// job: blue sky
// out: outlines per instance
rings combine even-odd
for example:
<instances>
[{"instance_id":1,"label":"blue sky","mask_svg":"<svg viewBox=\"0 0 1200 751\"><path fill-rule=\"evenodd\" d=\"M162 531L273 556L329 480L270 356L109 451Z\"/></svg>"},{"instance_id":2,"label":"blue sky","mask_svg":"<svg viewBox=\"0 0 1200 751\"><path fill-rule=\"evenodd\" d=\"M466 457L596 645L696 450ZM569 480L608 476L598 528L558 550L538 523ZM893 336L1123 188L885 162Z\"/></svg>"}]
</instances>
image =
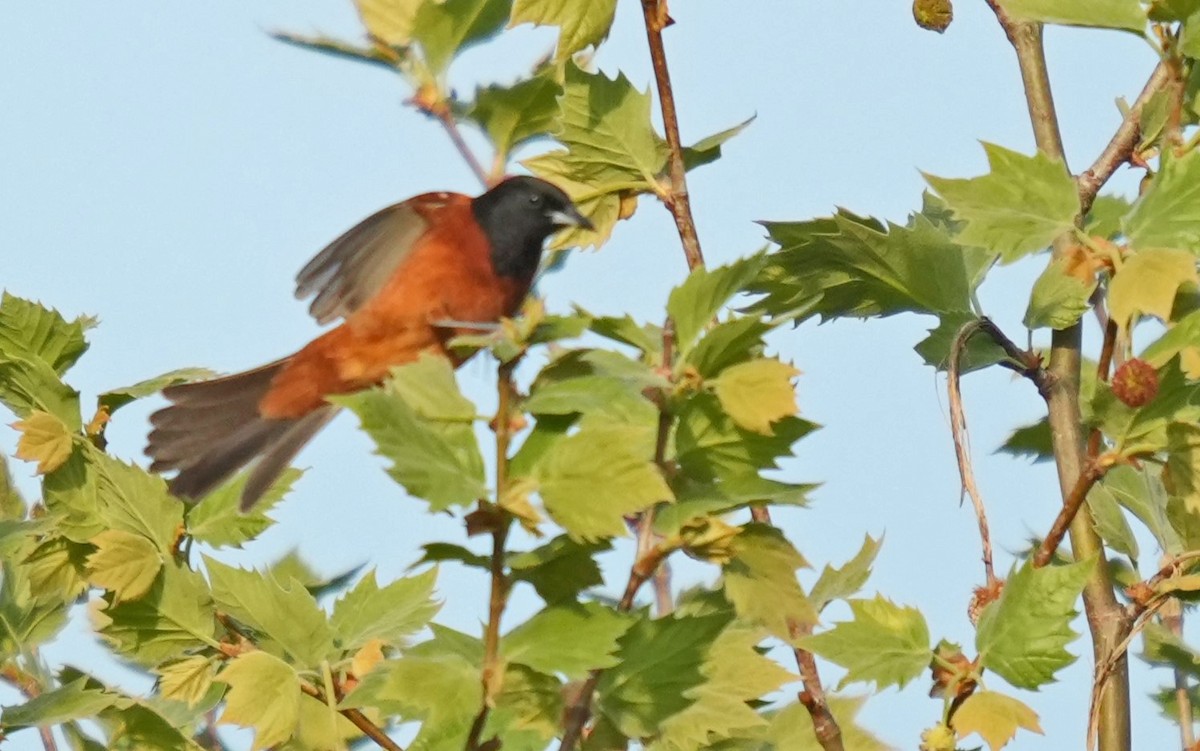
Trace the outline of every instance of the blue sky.
<instances>
[{"instance_id":1,"label":"blue sky","mask_svg":"<svg viewBox=\"0 0 1200 751\"><path fill-rule=\"evenodd\" d=\"M401 105L408 91L389 73L288 47L267 36L275 28L356 38L360 30L349 0L309 0L143 5L65 1L0 4L0 270L0 287L75 314L99 316L90 351L69 377L87 397L184 365L236 371L294 351L318 331L291 293L294 272L329 240L377 208L426 190L477 191L475 180L436 125ZM915 28L907 2L710 2L676 3L667 42L685 143L757 115L754 124L725 148L725 158L688 178L701 239L712 265L746 255L765 244L757 219L808 219L840 207L898 221L920 204L921 171L965 177L985 170L979 139L1031 153L1032 139L1012 52L984 3L959 3L955 24L941 37ZM824 483L809 509L775 515L816 568L851 557L866 534L887 536L867 590L922 609L935 636L972 644L966 602L983 577L974 516L960 503L942 381L910 350L933 321L905 316L866 323L809 324L775 337L773 346L800 369L799 400L804 416L826 427L800 444L786 477ZM300 459L310 469L267 535L227 561L262 563L296 547L316 569L331 574L368 561L391 579L418 558L420 542L461 539L458 521L427 516L388 479L352 417L342 416ZM990 454L1011 428L1038 417L1043 405L1031 386L999 371L969 376L964 388L980 487L989 504L998 570L1005 570L1030 535L1046 531L1059 503L1052 470ZM670 216L645 198L639 211L600 253L576 254L540 287L552 312L571 306L659 321L667 293L686 271ZM1078 172L1100 151L1119 121L1114 97L1134 98L1156 60L1143 41L1119 33L1050 28L1047 46L1071 167ZM1032 701L1048 734L1017 739L1021 749L1055 749L1082 745L1090 669L1086 639L1071 648L1083 658ZM553 32L523 28L463 56L450 74L465 95L478 83L509 81L553 44ZM910 748L939 710L917 685L869 701L861 719L890 743ZM652 84L638 4L625 0L597 64L609 74L622 69L640 88ZM984 309L1018 340L1027 291L1043 260L996 270L981 292ZM475 633L486 614L485 582L448 566L442 570L443 623ZM1178 737L1143 696L1169 675L1135 669L1135 748L1168 748ZM152 401L123 410L110 429L111 452L140 460ZM481 359L460 370L460 385L485 406L492 403L491 366ZM46 658L76 664L94 659L96 650L76 627ZM678 585L713 580L713 570L691 565L677 571ZM614 591L630 554L627 544L611 556ZM13 467L30 493L36 490L29 465ZM1121 172L1110 188L1131 191L1137 178ZM34 735L13 737L14 749L38 748ZM11 452L16 434L0 426L0 447ZM535 605L533 598L513 603L516 618ZM1143 539L1143 557L1153 566L1153 543ZM130 680L112 665L103 675Z\"/></svg>"}]
</instances>

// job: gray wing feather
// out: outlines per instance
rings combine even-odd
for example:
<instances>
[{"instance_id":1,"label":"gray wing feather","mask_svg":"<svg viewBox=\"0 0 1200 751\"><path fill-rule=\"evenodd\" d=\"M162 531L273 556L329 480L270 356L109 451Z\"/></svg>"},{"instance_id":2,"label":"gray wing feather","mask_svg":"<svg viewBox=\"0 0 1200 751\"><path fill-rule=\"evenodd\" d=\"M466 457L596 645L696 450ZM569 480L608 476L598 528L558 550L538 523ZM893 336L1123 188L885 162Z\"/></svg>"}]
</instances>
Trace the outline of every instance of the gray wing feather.
<instances>
[{"instance_id":1,"label":"gray wing feather","mask_svg":"<svg viewBox=\"0 0 1200 751\"><path fill-rule=\"evenodd\" d=\"M367 218L335 240L310 261L297 275L295 296L300 299L316 294L308 310L318 323L325 324L337 318L346 318L377 294L400 266L427 228L427 223L407 202L387 207Z\"/></svg>"}]
</instances>

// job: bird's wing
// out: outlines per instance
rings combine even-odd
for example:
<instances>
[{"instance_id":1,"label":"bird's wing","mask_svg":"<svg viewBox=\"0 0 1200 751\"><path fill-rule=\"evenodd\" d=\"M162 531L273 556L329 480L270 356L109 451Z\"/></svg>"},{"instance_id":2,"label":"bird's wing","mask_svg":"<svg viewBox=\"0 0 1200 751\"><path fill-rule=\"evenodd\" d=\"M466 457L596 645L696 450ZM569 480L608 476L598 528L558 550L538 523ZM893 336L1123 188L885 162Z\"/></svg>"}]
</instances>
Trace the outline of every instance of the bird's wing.
<instances>
[{"instance_id":1,"label":"bird's wing","mask_svg":"<svg viewBox=\"0 0 1200 751\"><path fill-rule=\"evenodd\" d=\"M398 270L428 230L430 213L458 196L434 193L423 195L383 209L364 220L335 240L311 260L297 275L296 298L302 299L315 294L309 310L318 323L325 324L337 318L346 318L373 298Z\"/></svg>"}]
</instances>

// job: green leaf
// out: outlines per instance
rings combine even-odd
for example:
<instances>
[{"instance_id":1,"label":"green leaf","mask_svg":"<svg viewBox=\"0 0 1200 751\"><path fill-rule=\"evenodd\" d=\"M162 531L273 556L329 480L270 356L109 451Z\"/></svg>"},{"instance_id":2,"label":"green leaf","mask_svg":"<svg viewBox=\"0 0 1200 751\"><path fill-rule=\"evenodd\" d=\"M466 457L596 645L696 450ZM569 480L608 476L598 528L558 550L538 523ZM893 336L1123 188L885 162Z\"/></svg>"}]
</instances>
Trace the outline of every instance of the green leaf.
<instances>
[{"instance_id":1,"label":"green leaf","mask_svg":"<svg viewBox=\"0 0 1200 751\"><path fill-rule=\"evenodd\" d=\"M89 570L88 580L94 585L112 592L114 602L137 599L146 593L155 581L164 563L162 555L153 542L143 536L119 529L111 529L98 534L92 541L97 550L86 559Z\"/></svg>"},{"instance_id":2,"label":"green leaf","mask_svg":"<svg viewBox=\"0 0 1200 751\"><path fill-rule=\"evenodd\" d=\"M1149 18L1153 21L1184 21L1192 14L1200 11L1200 0L1151 0L1148 11Z\"/></svg>"},{"instance_id":3,"label":"green leaf","mask_svg":"<svg viewBox=\"0 0 1200 751\"><path fill-rule=\"evenodd\" d=\"M566 68L561 107L561 128L555 137L568 151L563 157L570 169L570 176L601 190L606 183L623 184L640 191L657 191L658 179L666 163L668 151L665 141L653 130L650 114L651 101L649 92L638 92L623 74L612 80L599 73L589 74L570 62Z\"/></svg>"},{"instance_id":4,"label":"green leaf","mask_svg":"<svg viewBox=\"0 0 1200 751\"><path fill-rule=\"evenodd\" d=\"M582 603L547 607L503 637L500 650L507 661L523 664L543 673L552 674L562 673L572 680L585 678L590 670L608 668L617 664L615 655L618 640L631 626L632 618L596 603Z\"/></svg>"},{"instance_id":5,"label":"green leaf","mask_svg":"<svg viewBox=\"0 0 1200 751\"><path fill-rule=\"evenodd\" d=\"M621 317L611 316L597 316L577 308L580 313L588 317L590 330L603 337L635 348L647 355L662 353L662 327L649 323L640 324L627 314Z\"/></svg>"},{"instance_id":6,"label":"green leaf","mask_svg":"<svg viewBox=\"0 0 1200 751\"><path fill-rule=\"evenodd\" d=\"M848 316L855 317L886 316L902 312L959 313L971 310L971 296L996 257L993 251L959 245L948 235L947 230L919 214L912 217L911 226L885 225L841 211L833 217L798 223L764 223L772 241L780 245L780 250L769 257L769 262L754 290L769 295L759 306L776 314L794 314L804 319L818 313L823 319Z\"/></svg>"},{"instance_id":7,"label":"green leaf","mask_svg":"<svg viewBox=\"0 0 1200 751\"><path fill-rule=\"evenodd\" d=\"M426 64L434 75L442 75L460 52L495 35L508 19L512 0L447 0L443 2L423 2L417 11L412 24L411 37L420 44Z\"/></svg>"},{"instance_id":8,"label":"green leaf","mask_svg":"<svg viewBox=\"0 0 1200 751\"><path fill-rule=\"evenodd\" d=\"M785 417L795 415L798 410L792 379L801 373L797 369L775 358L761 358L726 368L712 383L714 390L723 409L739 427L764 435L772 435L772 424Z\"/></svg>"},{"instance_id":9,"label":"green leaf","mask_svg":"<svg viewBox=\"0 0 1200 751\"><path fill-rule=\"evenodd\" d=\"M432 599L437 573L435 568L412 577L398 579L381 588L377 585L375 571L369 572L356 586L336 602L330 622L339 647L350 652L375 638L396 646L403 646L406 638L423 628L440 609L440 604Z\"/></svg>"},{"instance_id":10,"label":"green leaf","mask_svg":"<svg viewBox=\"0 0 1200 751\"><path fill-rule=\"evenodd\" d=\"M380 454L393 461L388 473L410 493L429 502L433 510L443 510L456 505L468 505L488 495L483 472L483 463L473 429L474 407L458 393L448 361L424 355L418 362L394 369L392 381L383 387L331 399L348 407L360 417L364 429L376 443Z\"/></svg>"},{"instance_id":11,"label":"green leaf","mask_svg":"<svg viewBox=\"0 0 1200 751\"><path fill-rule=\"evenodd\" d=\"M839 682L839 688L856 681L875 682L880 690L895 684L901 688L927 668L931 658L930 638L925 619L917 609L895 605L878 594L874 600L848 600L855 620L837 623L833 629L801 640L801 646L847 669L847 675Z\"/></svg>"},{"instance_id":12,"label":"green leaf","mask_svg":"<svg viewBox=\"0 0 1200 751\"><path fill-rule=\"evenodd\" d=\"M976 732L986 742L992 751L997 751L1009 743L1020 728L1039 734L1043 734L1036 712L1021 701L1009 696L986 690L975 692L965 700L953 715L952 726L961 739Z\"/></svg>"},{"instance_id":13,"label":"green leaf","mask_svg":"<svg viewBox=\"0 0 1200 751\"><path fill-rule=\"evenodd\" d=\"M702 378L711 378L717 376L727 367L753 359L762 355L765 346L763 338L774 326L753 316L738 316L716 324L706 332L686 358L686 362L694 367Z\"/></svg>"},{"instance_id":14,"label":"green leaf","mask_svg":"<svg viewBox=\"0 0 1200 751\"><path fill-rule=\"evenodd\" d=\"M1146 15L1137 0L1001 0L1001 6L1013 19L1074 26L1120 29L1143 34L1147 20Z\"/></svg>"},{"instance_id":15,"label":"green leaf","mask_svg":"<svg viewBox=\"0 0 1200 751\"><path fill-rule=\"evenodd\" d=\"M83 317L68 322L55 310L4 292L0 297L0 359L19 359L44 362L59 376L66 372L88 348L84 333L95 325L95 319Z\"/></svg>"},{"instance_id":16,"label":"green leaf","mask_svg":"<svg viewBox=\"0 0 1200 751\"><path fill-rule=\"evenodd\" d=\"M277 643L302 667L313 668L333 652L333 635L325 615L313 597L300 583L293 579L284 587L271 574L230 567L206 556L205 562L212 585L212 595L220 609Z\"/></svg>"},{"instance_id":17,"label":"green leaf","mask_svg":"<svg viewBox=\"0 0 1200 751\"><path fill-rule=\"evenodd\" d=\"M1167 332L1145 349L1140 356L1157 368L1161 368L1177 355L1181 358L1181 367L1188 378L1194 380L1200 379L1200 309L1183 317L1168 328Z\"/></svg>"},{"instance_id":18,"label":"green leaf","mask_svg":"<svg viewBox=\"0 0 1200 751\"><path fill-rule=\"evenodd\" d=\"M528 23L561 27L555 58L560 61L568 59L576 52L592 45L598 46L609 34L616 8L616 0L591 0L582 4L569 0L515 0L512 10L510 26Z\"/></svg>"},{"instance_id":19,"label":"green leaf","mask_svg":"<svg viewBox=\"0 0 1200 751\"><path fill-rule=\"evenodd\" d=\"M981 321L981 318L972 312L941 313L939 325L930 331L928 336L913 348L923 359L925 363L942 371L948 370L954 340L965 324ZM1005 350L989 336L977 333L970 337L962 351L960 362L960 374L964 374L985 368L1010 359Z\"/></svg>"},{"instance_id":20,"label":"green leaf","mask_svg":"<svg viewBox=\"0 0 1200 751\"><path fill-rule=\"evenodd\" d=\"M294 484L303 474L302 470L288 467L248 512L240 509L241 492L250 476L246 473L240 474L207 495L197 504L187 509L186 520L187 534L196 540L216 547L229 546L237 547L257 537L275 522L267 513L291 490Z\"/></svg>"},{"instance_id":21,"label":"green leaf","mask_svg":"<svg viewBox=\"0 0 1200 751\"><path fill-rule=\"evenodd\" d=\"M457 747L463 748L471 716L478 712L482 699L479 667L459 654L440 649L435 654L416 656L410 655L378 664L341 703L340 708L374 707L387 714L394 714L405 720L423 720L422 735L441 726L455 727L464 716L468 720L455 735L459 736Z\"/></svg>"},{"instance_id":22,"label":"green leaf","mask_svg":"<svg viewBox=\"0 0 1200 751\"><path fill-rule=\"evenodd\" d=\"M75 542L86 542L106 528L99 515L95 474L86 457L88 452L85 446L78 444L65 464L43 478L43 499L49 512L56 520L56 526L63 536Z\"/></svg>"},{"instance_id":23,"label":"green leaf","mask_svg":"<svg viewBox=\"0 0 1200 751\"><path fill-rule=\"evenodd\" d=\"M255 651L236 656L216 679L231 686L225 698L225 707L220 721L255 729L254 751L278 745L289 739L295 731L299 720L300 696L300 678L293 667L266 652Z\"/></svg>"},{"instance_id":24,"label":"green leaf","mask_svg":"<svg viewBox=\"0 0 1200 751\"><path fill-rule=\"evenodd\" d=\"M1171 494L1182 501L1188 512L1194 515L1200 515L1200 426L1189 423L1171 423L1167 429L1167 446L1168 456L1165 472L1170 482Z\"/></svg>"},{"instance_id":25,"label":"green leaf","mask_svg":"<svg viewBox=\"0 0 1200 751\"><path fill-rule=\"evenodd\" d=\"M321 34L307 35L281 31L273 31L269 34L275 39L289 45L347 60L365 63L384 68L391 72L395 72L397 63L396 53L376 46L364 47Z\"/></svg>"},{"instance_id":26,"label":"green leaf","mask_svg":"<svg viewBox=\"0 0 1200 751\"><path fill-rule=\"evenodd\" d=\"M793 751L823 751L815 731L811 713L801 704L795 701L774 714L766 734L770 749ZM866 699L862 697L828 696L828 705L833 718L840 728L844 747L856 751L886 751L891 748L857 723L855 719Z\"/></svg>"},{"instance_id":27,"label":"green leaf","mask_svg":"<svg viewBox=\"0 0 1200 751\"><path fill-rule=\"evenodd\" d=\"M808 502L807 494L817 486L810 484L792 484L764 478L756 474L724 477L711 482L692 482L687 477L677 476L674 480L677 499L676 503L658 510L655 517L655 532L666 535L676 534L691 521L708 516L722 514L756 505L783 506L806 506Z\"/></svg>"},{"instance_id":28,"label":"green leaf","mask_svg":"<svg viewBox=\"0 0 1200 751\"><path fill-rule=\"evenodd\" d=\"M1169 321L1176 296L1181 288L1195 287L1200 281L1196 266L1196 256L1184 250L1164 249L1141 250L1125 261L1113 277L1109 286L1109 302L1112 319L1125 329L1136 323L1135 314L1153 315L1164 321Z\"/></svg>"},{"instance_id":29,"label":"green leaf","mask_svg":"<svg viewBox=\"0 0 1200 751\"><path fill-rule=\"evenodd\" d=\"M1114 240L1122 234L1121 222L1131 209L1131 203L1123 197L1111 195L1101 195L1096 198L1085 219L1084 232L1089 235L1096 236L1109 240Z\"/></svg>"},{"instance_id":30,"label":"green leaf","mask_svg":"<svg viewBox=\"0 0 1200 751\"><path fill-rule=\"evenodd\" d=\"M757 116L752 116L744 121L734 126L704 138L689 146L683 148L682 154L686 172L720 159L722 145L745 129L755 120Z\"/></svg>"},{"instance_id":31,"label":"green leaf","mask_svg":"<svg viewBox=\"0 0 1200 751\"><path fill-rule=\"evenodd\" d=\"M734 262L728 265L711 269L701 266L691 272L686 280L671 292L667 304L667 311L675 325L676 345L680 357L686 357L705 328L710 324L721 309L739 292L744 292L763 267L766 257L760 253Z\"/></svg>"},{"instance_id":32,"label":"green leaf","mask_svg":"<svg viewBox=\"0 0 1200 751\"><path fill-rule=\"evenodd\" d=\"M1076 660L1064 647L1078 636L1069 626L1076 613L1075 604L1095 562L1091 559L1064 566L1051 566L1034 569L1028 561L1009 576L1000 598L983 609L977 626L976 647L983 666L997 673L1012 685L1020 688L1035 689L1053 680L1057 671Z\"/></svg>"},{"instance_id":33,"label":"green leaf","mask_svg":"<svg viewBox=\"0 0 1200 751\"><path fill-rule=\"evenodd\" d=\"M1168 516L1168 498L1157 471L1148 467L1138 470L1128 466L1118 466L1109 470L1098 484L1147 527L1154 536L1160 548L1168 554L1176 555L1183 551L1184 547L1178 535L1171 526Z\"/></svg>"},{"instance_id":34,"label":"green leaf","mask_svg":"<svg viewBox=\"0 0 1200 751\"><path fill-rule=\"evenodd\" d=\"M723 569L725 595L741 619L764 627L777 637L786 640L791 639L793 626L815 624L817 619L817 612L797 582L796 569L809 567L807 562L777 528L754 523L744 526L741 533L733 540L733 558Z\"/></svg>"},{"instance_id":35,"label":"green leaf","mask_svg":"<svg viewBox=\"0 0 1200 751\"><path fill-rule=\"evenodd\" d=\"M701 669L715 639L729 621L726 615L712 615L700 617L667 617L655 620L642 616L621 638L617 665L603 673L597 688L598 714L608 719L626 736L635 738L655 735L665 720L694 703L687 694L706 680Z\"/></svg>"},{"instance_id":36,"label":"green leaf","mask_svg":"<svg viewBox=\"0 0 1200 751\"><path fill-rule=\"evenodd\" d=\"M516 147L527 141L547 134L555 124L559 109L557 99L562 87L548 74L540 74L509 86L492 85L477 89L474 101L465 115L485 131L498 154L506 154Z\"/></svg>"},{"instance_id":37,"label":"green leaf","mask_svg":"<svg viewBox=\"0 0 1200 751\"><path fill-rule=\"evenodd\" d=\"M60 467L66 462L72 452L73 434L57 416L35 409L23 420L15 422L11 426L21 433L14 456L25 461L37 462L37 474L45 474L51 472Z\"/></svg>"},{"instance_id":38,"label":"green leaf","mask_svg":"<svg viewBox=\"0 0 1200 751\"><path fill-rule=\"evenodd\" d=\"M217 375L214 371L204 368L184 368L168 372L150 379L144 380L130 386L109 390L98 395L98 407L109 414L134 401L154 394L170 386L212 378Z\"/></svg>"},{"instance_id":39,"label":"green leaf","mask_svg":"<svg viewBox=\"0 0 1200 751\"><path fill-rule=\"evenodd\" d=\"M1089 308L1089 300L1097 285L1094 275L1086 281L1068 272L1071 262L1067 259L1058 259L1051 262L1034 283L1029 303L1022 322L1028 329L1047 328L1059 330L1073 326Z\"/></svg>"},{"instance_id":40,"label":"green leaf","mask_svg":"<svg viewBox=\"0 0 1200 751\"><path fill-rule=\"evenodd\" d=\"M92 548L58 537L48 537L35 545L22 562L34 599L55 602L66 602L76 599L87 587L83 576L86 556Z\"/></svg>"},{"instance_id":41,"label":"green leaf","mask_svg":"<svg viewBox=\"0 0 1200 751\"><path fill-rule=\"evenodd\" d=\"M67 616L67 603L63 597L49 598L47 593L35 587L25 567L20 567L6 559L2 563L3 567L0 579L0 622L5 625L0 631L0 653L11 655L26 653L32 648L52 638L65 625Z\"/></svg>"},{"instance_id":42,"label":"green leaf","mask_svg":"<svg viewBox=\"0 0 1200 751\"><path fill-rule=\"evenodd\" d=\"M722 739L741 736L747 732L767 726L765 718L753 709L753 704L796 678L756 649L762 635L755 630L729 625L713 642L701 670L706 680L687 694L695 703L664 721L657 741L648 747L654 751L688 751L705 748Z\"/></svg>"},{"instance_id":43,"label":"green leaf","mask_svg":"<svg viewBox=\"0 0 1200 751\"><path fill-rule=\"evenodd\" d=\"M882 538L876 540L867 535L859 552L849 561L841 567L836 568L826 565L811 591L809 599L814 609L819 613L829 603L835 600L847 598L857 593L866 582L871 572L871 566L882 544Z\"/></svg>"},{"instance_id":44,"label":"green leaf","mask_svg":"<svg viewBox=\"0 0 1200 751\"><path fill-rule=\"evenodd\" d=\"M648 458L631 453L630 446L637 446L636 429L615 426L608 429L600 428L584 429L557 442L535 469L538 487L547 511L575 540L586 541L624 534L626 530L624 517L657 503L672 500L671 491L657 468Z\"/></svg>"},{"instance_id":45,"label":"green leaf","mask_svg":"<svg viewBox=\"0 0 1200 751\"><path fill-rule=\"evenodd\" d=\"M701 393L694 396L681 408L675 438L676 457L683 470L694 481L705 483L721 478L742 478L756 474L759 470L777 468L777 458L790 455L792 444L816 428L815 424L793 417L786 417L773 424L771 436L754 433L738 427L722 409L714 394Z\"/></svg>"},{"instance_id":46,"label":"green leaf","mask_svg":"<svg viewBox=\"0 0 1200 751\"><path fill-rule=\"evenodd\" d=\"M1097 531L1103 540L1111 549L1128 556L1135 562L1138 558L1138 543L1125 517L1117 498L1111 490L1102 483L1097 483L1089 492L1086 500L1097 526Z\"/></svg>"},{"instance_id":47,"label":"green leaf","mask_svg":"<svg viewBox=\"0 0 1200 751\"><path fill-rule=\"evenodd\" d=\"M504 748L516 751L543 751L554 736L560 733L564 707L564 686L557 678L537 672L523 665L508 664L504 672L501 691L495 700L495 707L490 715L483 737L496 736L503 739Z\"/></svg>"},{"instance_id":48,"label":"green leaf","mask_svg":"<svg viewBox=\"0 0 1200 751\"><path fill-rule=\"evenodd\" d=\"M99 607L91 610L93 626L121 656L141 664L153 666L202 647L216 647L213 602L203 578L185 566L168 563L147 593L137 600L118 602L98 602Z\"/></svg>"},{"instance_id":49,"label":"green leaf","mask_svg":"<svg viewBox=\"0 0 1200 751\"><path fill-rule=\"evenodd\" d=\"M1134 249L1167 248L1185 250L1200 255L1200 152L1193 150L1182 156L1164 160L1163 168L1156 174L1149 187L1136 202L1124 222L1125 233Z\"/></svg>"},{"instance_id":50,"label":"green leaf","mask_svg":"<svg viewBox=\"0 0 1200 751\"><path fill-rule=\"evenodd\" d=\"M595 560L595 554L609 550L611 546L607 542L578 543L568 536L562 535L531 551L510 554L507 561L514 579L528 582L547 603L552 605L565 602L573 602L581 591L589 587L603 584L603 577Z\"/></svg>"},{"instance_id":51,"label":"green leaf","mask_svg":"<svg viewBox=\"0 0 1200 751\"><path fill-rule=\"evenodd\" d=\"M7 357L0 352L0 402L19 417L26 417L35 411L47 412L59 418L73 431L82 428L78 392L63 383L50 365L40 360L28 360L17 357Z\"/></svg>"},{"instance_id":52,"label":"green leaf","mask_svg":"<svg viewBox=\"0 0 1200 751\"><path fill-rule=\"evenodd\" d=\"M983 143L991 171L986 175L971 179L949 179L926 175L926 180L948 203L958 218L966 221L966 228L956 237L960 243L996 250L1006 263L1047 246L1059 235L1072 230L1081 207L1075 182L1060 159L1053 159L1040 152L1031 158L993 144Z\"/></svg>"},{"instance_id":53,"label":"green leaf","mask_svg":"<svg viewBox=\"0 0 1200 751\"><path fill-rule=\"evenodd\" d=\"M88 678L80 678L55 689L40 694L20 704L4 707L0 719L0 727L7 731L36 726L48 727L79 719L90 718L103 710L125 701L120 696L95 688L87 687Z\"/></svg>"},{"instance_id":54,"label":"green leaf","mask_svg":"<svg viewBox=\"0 0 1200 751\"><path fill-rule=\"evenodd\" d=\"M418 10L427 3L423 0L355 0L355 5L362 21L371 37L391 47L406 47L410 42Z\"/></svg>"},{"instance_id":55,"label":"green leaf","mask_svg":"<svg viewBox=\"0 0 1200 751\"><path fill-rule=\"evenodd\" d=\"M163 479L136 466L127 464L89 447L85 455L88 464L95 477L95 490L98 516L105 527L122 530L142 536L153 542L164 557L170 556L183 523L183 503L169 494Z\"/></svg>"},{"instance_id":56,"label":"green leaf","mask_svg":"<svg viewBox=\"0 0 1200 751\"><path fill-rule=\"evenodd\" d=\"M164 698L182 702L191 708L198 705L210 691L216 674L216 663L209 657L197 655L183 658L179 660L165 663L155 668L154 672L158 675L157 688L160 694Z\"/></svg>"},{"instance_id":57,"label":"green leaf","mask_svg":"<svg viewBox=\"0 0 1200 751\"><path fill-rule=\"evenodd\" d=\"M1015 457L1023 457L1035 462L1049 461L1053 459L1053 453L1048 421L1044 418L1035 423L1015 429L1001 446L997 449L997 453L1005 453Z\"/></svg>"},{"instance_id":58,"label":"green leaf","mask_svg":"<svg viewBox=\"0 0 1200 751\"><path fill-rule=\"evenodd\" d=\"M0 521L7 520L24 520L27 512L27 504L19 491L12 483L11 474L5 457L0 456Z\"/></svg>"},{"instance_id":59,"label":"green leaf","mask_svg":"<svg viewBox=\"0 0 1200 751\"><path fill-rule=\"evenodd\" d=\"M1097 390L1090 403L1094 421L1115 444L1114 450L1127 455L1165 450L1168 441L1167 430L1170 423L1200 420L1200 383L1187 380L1181 371L1177 358L1158 371L1159 383L1157 395L1145 405L1135 408L1122 403L1107 386Z\"/></svg>"}]
</instances>

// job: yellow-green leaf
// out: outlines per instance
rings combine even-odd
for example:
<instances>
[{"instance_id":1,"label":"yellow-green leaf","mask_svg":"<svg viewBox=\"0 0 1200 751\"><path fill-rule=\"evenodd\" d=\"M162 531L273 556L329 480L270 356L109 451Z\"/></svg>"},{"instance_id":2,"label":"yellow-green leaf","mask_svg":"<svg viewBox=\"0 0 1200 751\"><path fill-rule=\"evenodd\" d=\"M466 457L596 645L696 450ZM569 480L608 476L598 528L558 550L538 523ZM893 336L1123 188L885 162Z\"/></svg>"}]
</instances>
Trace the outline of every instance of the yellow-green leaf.
<instances>
[{"instance_id":1,"label":"yellow-green leaf","mask_svg":"<svg viewBox=\"0 0 1200 751\"><path fill-rule=\"evenodd\" d=\"M1141 34L1147 22L1146 15L1137 0L1001 0L1001 6L1014 19L1075 26L1121 29Z\"/></svg>"},{"instance_id":2,"label":"yellow-green leaf","mask_svg":"<svg viewBox=\"0 0 1200 751\"><path fill-rule=\"evenodd\" d=\"M194 655L158 666L154 671L158 676L158 688L160 695L164 698L183 702L190 707L197 705L208 692L213 682L217 667L210 658L198 655Z\"/></svg>"},{"instance_id":3,"label":"yellow-green leaf","mask_svg":"<svg viewBox=\"0 0 1200 751\"><path fill-rule=\"evenodd\" d=\"M515 26L526 22L538 25L553 25L561 28L555 59L564 60L576 52L590 45L597 45L607 37L611 27L617 4L616 0L589 0L582 2L575 0L516 0L513 5L510 26Z\"/></svg>"},{"instance_id":4,"label":"yellow-green leaf","mask_svg":"<svg viewBox=\"0 0 1200 751\"><path fill-rule=\"evenodd\" d=\"M798 410L792 379L801 372L780 360L763 358L727 367L712 384L724 410L740 427L765 435L772 434L771 424L784 417L796 414Z\"/></svg>"},{"instance_id":5,"label":"yellow-green leaf","mask_svg":"<svg viewBox=\"0 0 1200 751\"><path fill-rule=\"evenodd\" d=\"M976 732L987 743L991 751L997 751L1009 743L1020 727L1038 734L1043 734L1036 712L1019 700L993 691L979 691L968 697L954 714L952 724L960 740Z\"/></svg>"},{"instance_id":6,"label":"yellow-green leaf","mask_svg":"<svg viewBox=\"0 0 1200 751\"><path fill-rule=\"evenodd\" d=\"M296 729L299 719L299 708L301 693L299 677L293 668L281 660L265 652L253 651L238 656L220 673L218 680L231 686L225 698L226 706L219 722L226 724L232 724L255 729L254 751L278 745L288 740Z\"/></svg>"},{"instance_id":7,"label":"yellow-green leaf","mask_svg":"<svg viewBox=\"0 0 1200 751\"><path fill-rule=\"evenodd\" d=\"M425 0L354 0L361 19L369 34L374 38L390 46L397 47L407 46L411 41L413 25L418 11Z\"/></svg>"},{"instance_id":8,"label":"yellow-green leaf","mask_svg":"<svg viewBox=\"0 0 1200 751\"><path fill-rule=\"evenodd\" d=\"M119 529L108 529L90 540L98 549L87 558L90 583L113 592L114 602L138 599L150 589L163 565L163 559L155 543L143 536Z\"/></svg>"},{"instance_id":9,"label":"yellow-green leaf","mask_svg":"<svg viewBox=\"0 0 1200 751\"><path fill-rule=\"evenodd\" d=\"M1148 188L1138 200L1124 222L1125 233L1134 248L1140 250L1151 248L1172 248L1188 250L1200 255L1200 163L1200 151L1193 150L1183 156L1166 160L1161 170L1150 183ZM1192 27L1197 20L1191 20L1187 26Z\"/></svg>"},{"instance_id":10,"label":"yellow-green leaf","mask_svg":"<svg viewBox=\"0 0 1200 751\"><path fill-rule=\"evenodd\" d=\"M1127 260L1114 275L1110 284L1109 301L1112 317L1120 326L1127 327L1134 323L1133 317L1137 314L1153 315L1165 321L1169 320L1175 298L1181 286L1197 284L1200 279L1197 273L1195 256L1189 252L1173 249L1152 249L1140 251Z\"/></svg>"},{"instance_id":11,"label":"yellow-green leaf","mask_svg":"<svg viewBox=\"0 0 1200 751\"><path fill-rule=\"evenodd\" d=\"M72 446L72 434L65 423L57 417L44 411L34 410L24 419L11 424L13 428L21 432L15 456L20 459L37 463L37 474L45 474L51 472L64 464L70 455Z\"/></svg>"}]
</instances>

